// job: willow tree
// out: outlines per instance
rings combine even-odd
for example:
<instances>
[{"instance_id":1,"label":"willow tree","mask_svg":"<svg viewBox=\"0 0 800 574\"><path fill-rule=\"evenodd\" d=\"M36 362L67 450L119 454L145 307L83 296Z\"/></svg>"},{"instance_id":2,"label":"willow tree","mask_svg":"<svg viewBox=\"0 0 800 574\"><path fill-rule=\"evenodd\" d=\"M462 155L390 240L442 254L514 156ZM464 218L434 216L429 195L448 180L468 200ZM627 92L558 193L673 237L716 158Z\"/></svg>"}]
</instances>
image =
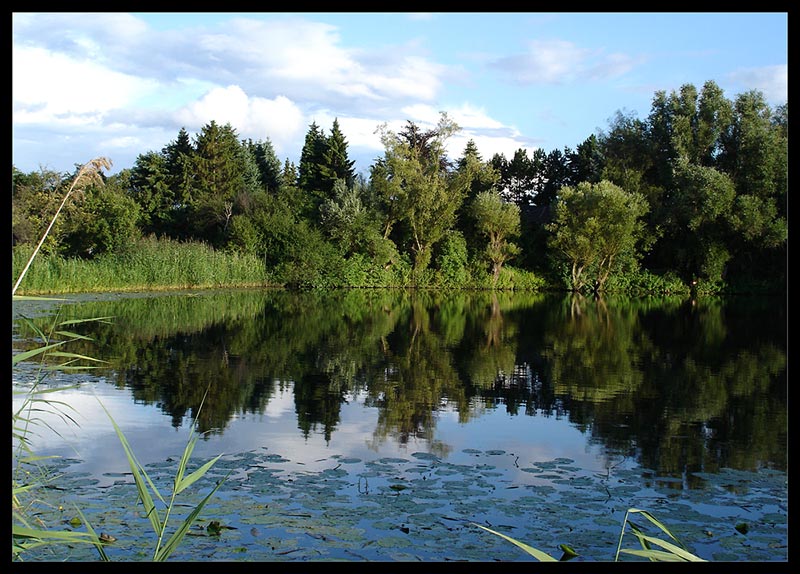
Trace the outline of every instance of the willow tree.
<instances>
[{"instance_id":1,"label":"willow tree","mask_svg":"<svg viewBox=\"0 0 800 574\"><path fill-rule=\"evenodd\" d=\"M493 282L496 283L503 265L506 261L520 252L518 246L510 240L520 234L520 209L516 204L504 201L496 190L479 192L471 206L474 219L476 221L478 232L487 239L485 254L491 265L492 269Z\"/></svg>"},{"instance_id":2,"label":"willow tree","mask_svg":"<svg viewBox=\"0 0 800 574\"><path fill-rule=\"evenodd\" d=\"M399 217L407 224L409 233L408 244L414 260L414 271L417 276L427 268L431 260L433 247L455 223L456 214L463 201L470 180L457 172L450 172L445 152L445 141L460 129L443 111L435 128L431 130L423 130L411 121L399 135L391 131L384 125L379 128L385 152L382 164L385 178L385 192L393 198L397 206Z\"/></svg>"},{"instance_id":3,"label":"willow tree","mask_svg":"<svg viewBox=\"0 0 800 574\"><path fill-rule=\"evenodd\" d=\"M628 192L605 179L595 184L581 182L575 187L565 186L561 188L555 202L553 219L548 228L551 233L550 246L558 259L570 266L570 286L576 292L590 284L595 292L604 290L605 283L612 273L632 268L638 263L640 242L644 237L644 224L640 219L647 213L648 205L642 194Z\"/></svg>"}]
</instances>

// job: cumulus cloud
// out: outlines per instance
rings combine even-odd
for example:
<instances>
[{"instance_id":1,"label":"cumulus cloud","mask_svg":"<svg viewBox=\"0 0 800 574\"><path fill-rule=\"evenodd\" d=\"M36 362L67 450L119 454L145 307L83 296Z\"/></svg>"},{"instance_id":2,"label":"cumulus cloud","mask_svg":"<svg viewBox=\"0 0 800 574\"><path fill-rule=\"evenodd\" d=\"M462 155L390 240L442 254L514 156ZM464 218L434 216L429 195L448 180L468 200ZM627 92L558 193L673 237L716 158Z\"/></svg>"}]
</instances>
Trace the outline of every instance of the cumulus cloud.
<instances>
[{"instance_id":1,"label":"cumulus cloud","mask_svg":"<svg viewBox=\"0 0 800 574\"><path fill-rule=\"evenodd\" d=\"M106 112L124 107L153 90L156 86L152 81L118 72L89 60L78 59L42 48L18 46L14 49L12 55L12 97L15 123L69 124L87 122L98 123Z\"/></svg>"},{"instance_id":2,"label":"cumulus cloud","mask_svg":"<svg viewBox=\"0 0 800 574\"><path fill-rule=\"evenodd\" d=\"M275 145L276 151L280 151L304 132L306 126L304 114L296 104L284 96L278 96L272 99L249 95L239 85L231 85L224 88L214 88L201 98L183 107L175 113L176 122L191 131L196 132L212 120L220 124L230 123L237 131L240 137L258 140L269 139Z\"/></svg>"},{"instance_id":3,"label":"cumulus cloud","mask_svg":"<svg viewBox=\"0 0 800 574\"><path fill-rule=\"evenodd\" d=\"M526 53L512 55L494 60L490 65L506 74L515 82L523 85L534 84L559 84L570 83L583 79L598 80L617 77L629 71L636 64L634 59L621 53L607 54L600 50L593 50L582 48L571 42L562 40L532 40Z\"/></svg>"}]
</instances>

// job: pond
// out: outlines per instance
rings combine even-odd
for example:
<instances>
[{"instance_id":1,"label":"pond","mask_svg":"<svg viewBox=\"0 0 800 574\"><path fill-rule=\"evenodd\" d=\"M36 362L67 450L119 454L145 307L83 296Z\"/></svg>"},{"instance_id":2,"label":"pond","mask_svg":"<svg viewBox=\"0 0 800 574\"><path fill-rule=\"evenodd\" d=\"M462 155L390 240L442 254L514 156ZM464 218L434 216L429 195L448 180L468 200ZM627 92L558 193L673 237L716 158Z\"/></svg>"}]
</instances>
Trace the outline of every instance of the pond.
<instances>
[{"instance_id":1,"label":"pond","mask_svg":"<svg viewBox=\"0 0 800 574\"><path fill-rule=\"evenodd\" d=\"M30 348L36 338L31 323L46 332L56 320L112 317L69 327L92 340L72 342L69 351L108 361L96 370L52 373L45 384L64 388L51 396L72 408L69 419L48 411L40 415L47 424L29 438L36 454L56 456L47 467L62 474L47 494L41 517L49 525L69 529L77 505L96 529L118 539L105 549L112 560L150 560L155 537L137 499L128 461L108 415L121 427L137 458L163 493L168 493L193 422L203 435L192 455L190 471L222 454L207 475L178 497L184 517L223 477L224 481L171 559L185 561L534 561L515 545L476 526L485 526L560 558L565 544L578 554L574 561L613 561L626 511L634 507L653 513L694 555L713 561L783 562L788 559L788 445L786 301L783 297L699 298L586 298L562 294L357 290L294 292L279 290L226 290L68 296L61 302L14 301L11 338L15 352ZM77 547L29 555L28 560L97 560L92 549ZM30 388L39 365L25 362L13 371L14 390ZM636 548L636 540L628 534L622 547Z\"/></svg>"}]
</instances>

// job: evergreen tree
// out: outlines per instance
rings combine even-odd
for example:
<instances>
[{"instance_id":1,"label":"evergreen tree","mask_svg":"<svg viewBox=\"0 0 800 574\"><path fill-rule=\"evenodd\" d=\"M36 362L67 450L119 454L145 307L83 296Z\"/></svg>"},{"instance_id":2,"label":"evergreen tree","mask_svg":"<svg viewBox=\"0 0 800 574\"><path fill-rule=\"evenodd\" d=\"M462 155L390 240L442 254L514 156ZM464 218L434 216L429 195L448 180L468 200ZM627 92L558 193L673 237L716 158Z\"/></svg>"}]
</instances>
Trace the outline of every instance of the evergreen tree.
<instances>
[{"instance_id":1,"label":"evergreen tree","mask_svg":"<svg viewBox=\"0 0 800 574\"><path fill-rule=\"evenodd\" d=\"M334 119L330 135L327 139L327 146L323 153L323 164L321 168L321 173L324 183L323 191L327 197L331 197L332 190L337 180L344 180L345 187L352 187L355 177L355 173L353 168L355 161L349 160L347 150L348 145L345 138L340 129L338 119Z\"/></svg>"},{"instance_id":2,"label":"evergreen tree","mask_svg":"<svg viewBox=\"0 0 800 574\"><path fill-rule=\"evenodd\" d=\"M194 193L190 216L194 238L206 241L217 247L224 245L225 234L232 218L235 198L248 188L244 175L253 171L248 169L235 129L229 124L220 127L213 119L197 136L195 146L193 189Z\"/></svg>"},{"instance_id":3,"label":"evergreen tree","mask_svg":"<svg viewBox=\"0 0 800 574\"><path fill-rule=\"evenodd\" d=\"M305 197L302 203L305 208L304 216L312 221L317 222L319 218L319 208L326 196L326 189L328 184L332 186L332 182L324 175L324 167L326 163L325 156L327 149L327 139L321 129L315 122L311 123L307 132L298 167L298 177L297 186Z\"/></svg>"},{"instance_id":4,"label":"evergreen tree","mask_svg":"<svg viewBox=\"0 0 800 574\"><path fill-rule=\"evenodd\" d=\"M177 204L184 206L188 203L191 197L191 191L192 163L195 152L188 133L183 126L179 131L176 138L161 150L165 160L165 168L167 172L167 183Z\"/></svg>"},{"instance_id":5,"label":"evergreen tree","mask_svg":"<svg viewBox=\"0 0 800 574\"><path fill-rule=\"evenodd\" d=\"M596 135L593 134L583 142L577 146L577 150L568 157L568 162L570 173L570 185L576 185L581 182L598 183L601 179L604 161L600 144Z\"/></svg>"},{"instance_id":6,"label":"evergreen tree","mask_svg":"<svg viewBox=\"0 0 800 574\"><path fill-rule=\"evenodd\" d=\"M268 137L266 140L254 142L250 139L245 143L253 155L258 169L260 185L265 191L276 194L281 184L282 170L281 163L276 154L272 143Z\"/></svg>"},{"instance_id":7,"label":"evergreen tree","mask_svg":"<svg viewBox=\"0 0 800 574\"><path fill-rule=\"evenodd\" d=\"M176 201L175 195L170 183L170 175L164 154L151 151L138 156L130 172L128 194L136 203L139 207L140 217L140 226L144 234L150 234L175 236L175 214L174 210Z\"/></svg>"}]
</instances>

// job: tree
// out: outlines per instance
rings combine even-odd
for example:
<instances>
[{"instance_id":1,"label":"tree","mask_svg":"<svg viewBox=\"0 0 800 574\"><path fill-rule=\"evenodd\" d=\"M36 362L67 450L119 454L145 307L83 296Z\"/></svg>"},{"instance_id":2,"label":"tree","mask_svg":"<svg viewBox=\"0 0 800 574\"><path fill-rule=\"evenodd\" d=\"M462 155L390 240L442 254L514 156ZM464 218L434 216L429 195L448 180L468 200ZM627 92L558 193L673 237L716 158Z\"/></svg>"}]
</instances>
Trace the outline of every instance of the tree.
<instances>
[{"instance_id":1,"label":"tree","mask_svg":"<svg viewBox=\"0 0 800 574\"><path fill-rule=\"evenodd\" d=\"M603 154L600 143L596 135L593 134L583 142L577 146L577 150L568 157L568 164L570 172L570 180L573 186L581 182L585 182L596 183L600 181L604 164Z\"/></svg>"},{"instance_id":2,"label":"tree","mask_svg":"<svg viewBox=\"0 0 800 574\"><path fill-rule=\"evenodd\" d=\"M217 247L224 245L224 237L233 215L234 202L238 195L247 190L248 183L252 183L253 169L246 164L247 156L242 151L235 129L229 124L220 127L213 119L209 124L205 125L196 138L196 153L193 159L193 195L190 214L194 237L208 242Z\"/></svg>"},{"instance_id":3,"label":"tree","mask_svg":"<svg viewBox=\"0 0 800 574\"><path fill-rule=\"evenodd\" d=\"M513 202L523 210L531 206L536 193L535 184L537 177L534 164L527 154L526 149L520 148L515 151L513 158L508 162L502 154L493 157L492 164L501 177L498 185L504 200Z\"/></svg>"},{"instance_id":4,"label":"tree","mask_svg":"<svg viewBox=\"0 0 800 574\"><path fill-rule=\"evenodd\" d=\"M42 168L37 172L23 173L12 166L12 203L11 207L12 233L12 245L23 244L35 244L44 233L64 194L67 176L56 171ZM56 220L41 250L46 252L57 250L61 228L63 227L63 220Z\"/></svg>"},{"instance_id":5,"label":"tree","mask_svg":"<svg viewBox=\"0 0 800 574\"><path fill-rule=\"evenodd\" d=\"M113 176L105 180L105 185L89 185L84 189L85 196L82 202L68 206L68 216L65 220L64 230L62 240L61 253L67 256L84 257L95 257L102 254L122 252L133 244L142 235L138 226L139 207L134 200L125 193L124 178Z\"/></svg>"},{"instance_id":6,"label":"tree","mask_svg":"<svg viewBox=\"0 0 800 574\"><path fill-rule=\"evenodd\" d=\"M165 163L164 168L167 173L167 183L177 208L185 208L191 197L191 191L192 163L195 151L187 131L182 126L175 140L164 147L161 153Z\"/></svg>"},{"instance_id":7,"label":"tree","mask_svg":"<svg viewBox=\"0 0 800 574\"><path fill-rule=\"evenodd\" d=\"M734 185L729 177L713 168L700 166L681 159L675 164L674 187L671 193L672 203L671 218L666 222L667 232L665 239L672 247L671 267L679 272L687 281L701 278L713 281L722 281L725 265L731 257L728 241L730 234L727 223L735 197Z\"/></svg>"},{"instance_id":8,"label":"tree","mask_svg":"<svg viewBox=\"0 0 800 574\"><path fill-rule=\"evenodd\" d=\"M340 129L337 117L333 123L330 136L326 140L326 148L323 153L323 164L321 170L321 176L325 182L323 191L329 197L337 180L344 180L346 187L350 187L354 184L355 174L353 167L355 162L348 158L347 149L348 145L345 138Z\"/></svg>"},{"instance_id":9,"label":"tree","mask_svg":"<svg viewBox=\"0 0 800 574\"><path fill-rule=\"evenodd\" d=\"M548 153L544 161L544 182L541 190L536 197L536 206L550 205L555 199L560 188L569 183L570 173L568 162L568 158L571 152L567 147L566 153L556 149Z\"/></svg>"},{"instance_id":10,"label":"tree","mask_svg":"<svg viewBox=\"0 0 800 574\"><path fill-rule=\"evenodd\" d=\"M139 155L130 171L129 186L129 194L139 207L141 219L140 223L142 230L146 234L169 234L173 231L174 219L173 209L176 201L173 191L169 184L169 174L164 155L156 152L151 151Z\"/></svg>"},{"instance_id":11,"label":"tree","mask_svg":"<svg viewBox=\"0 0 800 574\"><path fill-rule=\"evenodd\" d=\"M316 123L312 121L306 134L298 167L298 177L297 186L303 195L304 215L313 221L318 221L319 215L319 208L325 198L332 187L333 182L324 174L325 164L325 154L327 150L327 139L322 130Z\"/></svg>"},{"instance_id":12,"label":"tree","mask_svg":"<svg viewBox=\"0 0 800 574\"><path fill-rule=\"evenodd\" d=\"M275 153L272 142L267 138L266 140L254 142L248 138L246 144L254 157L259 173L259 181L262 188L271 193L276 193L281 184L282 170L281 162Z\"/></svg>"},{"instance_id":13,"label":"tree","mask_svg":"<svg viewBox=\"0 0 800 574\"><path fill-rule=\"evenodd\" d=\"M408 122L405 130L398 135L390 131L383 125L380 129L382 142L384 146L385 173L390 195L398 202L398 210L403 220L408 224L410 249L414 259L414 271L417 276L425 270L430 263L433 247L454 224L456 212L461 204L469 182L457 173L452 176L447 170L449 163L445 155L445 141L460 128L442 111L436 129L423 131L412 122Z\"/></svg>"},{"instance_id":14,"label":"tree","mask_svg":"<svg viewBox=\"0 0 800 574\"><path fill-rule=\"evenodd\" d=\"M612 273L632 268L637 264L639 255L637 245L643 236L643 224L640 219L646 214L648 207L644 197L636 193L629 193L605 179L597 184L583 182L574 187L566 186L561 188L556 199L553 222L547 226L551 233L550 244L556 257L570 266L570 286L575 291L581 290L589 283L595 292L602 291L607 280Z\"/></svg>"},{"instance_id":15,"label":"tree","mask_svg":"<svg viewBox=\"0 0 800 574\"><path fill-rule=\"evenodd\" d=\"M505 202L497 192L493 190L480 192L472 203L472 212L480 233L488 239L485 253L491 264L494 284L496 283L504 263L519 252L519 247L509 240L519 235L520 231L520 209L516 204Z\"/></svg>"},{"instance_id":16,"label":"tree","mask_svg":"<svg viewBox=\"0 0 800 574\"><path fill-rule=\"evenodd\" d=\"M474 140L470 139L467 143L462 156L456 163L456 170L468 183L467 191L461 206L456 214L456 226L461 233L470 250L475 251L479 250L482 243L475 218L470 208L477 196L482 192L488 191L496 188L500 180L500 175L490 162L483 162Z\"/></svg>"},{"instance_id":17,"label":"tree","mask_svg":"<svg viewBox=\"0 0 800 574\"><path fill-rule=\"evenodd\" d=\"M345 255L350 255L359 251L363 246L363 240L372 220L363 202L358 188L354 186L348 187L344 179L338 179L335 184L333 190L333 196L325 201L321 207L322 226L330 237L344 249Z\"/></svg>"}]
</instances>

